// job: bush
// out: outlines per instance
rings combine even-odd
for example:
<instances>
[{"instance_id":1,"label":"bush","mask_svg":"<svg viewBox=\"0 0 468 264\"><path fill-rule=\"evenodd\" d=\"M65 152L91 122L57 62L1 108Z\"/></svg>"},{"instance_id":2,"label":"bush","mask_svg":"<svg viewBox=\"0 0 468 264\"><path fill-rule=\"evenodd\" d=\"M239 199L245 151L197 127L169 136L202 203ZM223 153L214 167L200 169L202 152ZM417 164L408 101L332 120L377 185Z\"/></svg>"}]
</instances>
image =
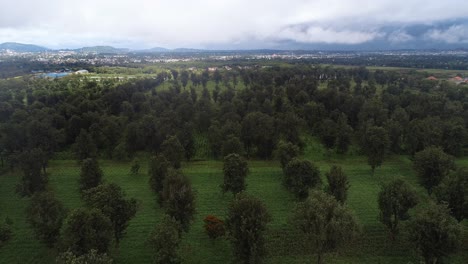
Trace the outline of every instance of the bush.
<instances>
[{"instance_id":1,"label":"bush","mask_svg":"<svg viewBox=\"0 0 468 264\"><path fill-rule=\"evenodd\" d=\"M1 224L0 227L0 247L1 247L12 238L12 232L11 227L7 224Z\"/></svg>"},{"instance_id":2,"label":"bush","mask_svg":"<svg viewBox=\"0 0 468 264\"><path fill-rule=\"evenodd\" d=\"M221 220L215 216L211 215L206 216L204 220L205 226L204 224L205 231L211 239L216 239L216 238L224 236L226 231L225 228L224 221Z\"/></svg>"}]
</instances>

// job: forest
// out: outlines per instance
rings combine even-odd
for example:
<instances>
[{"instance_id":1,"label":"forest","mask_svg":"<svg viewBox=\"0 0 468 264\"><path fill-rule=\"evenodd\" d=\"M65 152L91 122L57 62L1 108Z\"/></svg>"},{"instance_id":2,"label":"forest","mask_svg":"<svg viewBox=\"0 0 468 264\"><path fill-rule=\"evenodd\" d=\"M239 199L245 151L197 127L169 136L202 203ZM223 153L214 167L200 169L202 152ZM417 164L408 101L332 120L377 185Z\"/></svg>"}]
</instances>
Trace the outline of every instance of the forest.
<instances>
[{"instance_id":1,"label":"forest","mask_svg":"<svg viewBox=\"0 0 468 264\"><path fill-rule=\"evenodd\" d=\"M284 62L244 66L240 63L229 67L209 66L190 68L182 64L168 64L156 71L131 79L112 78L94 79L84 76L71 76L59 79L41 79L30 76L0 80L0 263L9 263L356 263L465 263L468 258L468 89L446 80L428 80L429 73L403 70L370 69L363 66L329 66L306 62ZM95 72L108 70L96 66Z\"/></svg>"}]
</instances>

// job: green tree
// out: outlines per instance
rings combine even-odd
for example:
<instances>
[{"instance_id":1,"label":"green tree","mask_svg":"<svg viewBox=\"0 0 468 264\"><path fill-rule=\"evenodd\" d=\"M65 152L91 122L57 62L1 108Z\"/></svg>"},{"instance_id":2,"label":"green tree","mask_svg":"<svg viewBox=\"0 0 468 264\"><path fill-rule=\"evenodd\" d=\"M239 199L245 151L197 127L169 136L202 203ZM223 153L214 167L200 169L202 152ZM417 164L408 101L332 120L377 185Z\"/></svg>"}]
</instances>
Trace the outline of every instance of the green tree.
<instances>
[{"instance_id":1,"label":"green tree","mask_svg":"<svg viewBox=\"0 0 468 264\"><path fill-rule=\"evenodd\" d=\"M112 223L99 209L89 209L79 208L72 211L67 218L65 228L63 231L63 244L66 249L77 255L82 255L87 253L94 249L101 253L105 253L107 252L113 237Z\"/></svg>"},{"instance_id":2,"label":"green tree","mask_svg":"<svg viewBox=\"0 0 468 264\"><path fill-rule=\"evenodd\" d=\"M261 158L267 158L271 157L276 141L276 135L274 125L274 119L268 115L258 112L251 112L245 116L242 122L241 133L241 138L246 148L247 153L251 154L255 146L257 151L257 155Z\"/></svg>"},{"instance_id":3,"label":"green tree","mask_svg":"<svg viewBox=\"0 0 468 264\"><path fill-rule=\"evenodd\" d=\"M326 173L326 176L328 183L327 191L329 194L334 196L336 200L342 204L344 204L347 198L347 193L350 186L347 175L345 174L340 166L335 166L335 165L330 168L330 171Z\"/></svg>"},{"instance_id":4,"label":"green tree","mask_svg":"<svg viewBox=\"0 0 468 264\"><path fill-rule=\"evenodd\" d=\"M181 262L177 252L181 239L179 231L179 224L169 216L165 215L161 223L157 225L155 229L152 233L149 239L149 243L152 249L153 259L152 263L157 264L176 264Z\"/></svg>"},{"instance_id":5,"label":"green tree","mask_svg":"<svg viewBox=\"0 0 468 264\"><path fill-rule=\"evenodd\" d=\"M130 171L130 174L133 175L138 175L140 168L140 163L138 158L134 158Z\"/></svg>"},{"instance_id":6,"label":"green tree","mask_svg":"<svg viewBox=\"0 0 468 264\"><path fill-rule=\"evenodd\" d=\"M438 147L428 147L421 151L416 153L414 157L413 163L413 167L423 186L427 189L429 194L431 194L434 187L437 186L450 171L455 168L453 157L444 153L442 149Z\"/></svg>"},{"instance_id":7,"label":"green tree","mask_svg":"<svg viewBox=\"0 0 468 264\"><path fill-rule=\"evenodd\" d=\"M419 252L427 264L444 263L443 258L456 251L456 249L460 242L461 234L461 228L457 221L449 215L450 209L445 205L440 205L431 204L424 211L420 212L408 222L409 240Z\"/></svg>"},{"instance_id":8,"label":"green tree","mask_svg":"<svg viewBox=\"0 0 468 264\"><path fill-rule=\"evenodd\" d=\"M112 224L116 243L118 245L121 239L124 235L125 231L129 224L129 222L135 215L137 211L137 201L134 199L126 199L126 195L118 185L114 183L107 184L102 184L96 187L89 189L84 192L83 198L88 207L99 209L106 217L108 217Z\"/></svg>"},{"instance_id":9,"label":"green tree","mask_svg":"<svg viewBox=\"0 0 468 264\"><path fill-rule=\"evenodd\" d=\"M52 248L57 241L60 235L60 231L63 222L66 216L66 211L61 202L57 200L53 193L49 192L41 192L33 195L30 204L26 210L27 220L34 230L36 237L47 245L48 247Z\"/></svg>"},{"instance_id":10,"label":"green tree","mask_svg":"<svg viewBox=\"0 0 468 264\"><path fill-rule=\"evenodd\" d=\"M349 210L338 203L334 197L321 191L312 191L307 200L298 204L295 209L291 221L292 225L302 232L307 243L316 251L317 257L317 263L323 263L324 254L338 250L355 239L359 233L360 229L354 216Z\"/></svg>"},{"instance_id":11,"label":"green tree","mask_svg":"<svg viewBox=\"0 0 468 264\"><path fill-rule=\"evenodd\" d=\"M399 225L400 221L407 220L409 217L408 210L417 205L418 201L416 194L412 188L402 179L395 179L390 182L383 185L381 190L378 195L378 202L380 213L380 220L389 230L392 236L392 240L394 240L399 231Z\"/></svg>"},{"instance_id":12,"label":"green tree","mask_svg":"<svg viewBox=\"0 0 468 264\"><path fill-rule=\"evenodd\" d=\"M48 180L47 174L43 170L45 153L39 149L32 149L32 150L21 153L18 158L19 163L23 173L20 183L17 187L17 192L22 196L30 196L37 192L45 190Z\"/></svg>"},{"instance_id":13,"label":"green tree","mask_svg":"<svg viewBox=\"0 0 468 264\"><path fill-rule=\"evenodd\" d=\"M173 167L177 169L181 167L181 161L184 159L185 151L183 147L180 142L176 136L170 136L163 142L161 147L162 149L162 153L167 159Z\"/></svg>"},{"instance_id":14,"label":"green tree","mask_svg":"<svg viewBox=\"0 0 468 264\"><path fill-rule=\"evenodd\" d=\"M435 188L434 192L436 197L439 202L443 202L447 203L451 213L458 221L462 221L464 218L468 218L468 169L464 168L460 168L459 170L453 171L443 179L439 185Z\"/></svg>"},{"instance_id":15,"label":"green tree","mask_svg":"<svg viewBox=\"0 0 468 264\"><path fill-rule=\"evenodd\" d=\"M102 181L103 173L99 166L98 160L90 158L86 158L88 159L83 160L81 167L80 178L80 191L84 191L91 188L97 187Z\"/></svg>"},{"instance_id":16,"label":"green tree","mask_svg":"<svg viewBox=\"0 0 468 264\"><path fill-rule=\"evenodd\" d=\"M244 155L245 153L243 145L239 138L231 135L223 142L222 147L222 155L225 156L226 156L230 154L235 153L240 155Z\"/></svg>"},{"instance_id":17,"label":"green tree","mask_svg":"<svg viewBox=\"0 0 468 264\"><path fill-rule=\"evenodd\" d=\"M153 156L150 160L149 164L149 168L148 172L149 176L149 184L151 188L158 196L158 200L161 204L162 203L162 199L161 194L162 194L163 186L164 181L168 174L169 167L170 165L166 158L162 155L156 155L158 156Z\"/></svg>"},{"instance_id":18,"label":"green tree","mask_svg":"<svg viewBox=\"0 0 468 264\"><path fill-rule=\"evenodd\" d=\"M381 127L371 126L366 129L362 139L362 147L361 145L363 151L366 155L368 159L368 163L372 169L372 173L373 175L376 167L380 167L384 160L386 152L389 146L389 141L387 131Z\"/></svg>"},{"instance_id":19,"label":"green tree","mask_svg":"<svg viewBox=\"0 0 468 264\"><path fill-rule=\"evenodd\" d=\"M226 156L225 155L223 167L224 177L224 181L221 187L223 193L230 191L234 194L238 193L244 190L246 186L245 182L245 178L246 178L249 171L247 162L238 154L230 154Z\"/></svg>"},{"instance_id":20,"label":"green tree","mask_svg":"<svg viewBox=\"0 0 468 264\"><path fill-rule=\"evenodd\" d=\"M300 153L300 148L290 142L279 141L281 142L278 143L276 154L277 158L280 160L281 166L284 170L287 164L294 158L298 157Z\"/></svg>"},{"instance_id":21,"label":"green tree","mask_svg":"<svg viewBox=\"0 0 468 264\"><path fill-rule=\"evenodd\" d=\"M305 160L301 160L297 158L294 158L287 164L284 173L283 182L284 186L294 194L298 199L303 199L308 197L309 189L317 186L321 184L320 173L317 167L309 161Z\"/></svg>"},{"instance_id":22,"label":"green tree","mask_svg":"<svg viewBox=\"0 0 468 264\"><path fill-rule=\"evenodd\" d=\"M80 133L77 137L72 147L72 150L79 161L89 158L95 158L97 155L97 148L91 136L86 130L82 129Z\"/></svg>"},{"instance_id":23,"label":"green tree","mask_svg":"<svg viewBox=\"0 0 468 264\"><path fill-rule=\"evenodd\" d=\"M4 223L0 224L0 248L9 241L12 237L13 233L11 227L8 223Z\"/></svg>"},{"instance_id":24,"label":"green tree","mask_svg":"<svg viewBox=\"0 0 468 264\"><path fill-rule=\"evenodd\" d=\"M264 233L265 233L267 224L272 220L263 202L256 198L248 195L245 193L238 193L228 207L228 212L225 223L234 249L234 256L238 259L240 263L250 264L257 263L261 263L266 253Z\"/></svg>"},{"instance_id":25,"label":"green tree","mask_svg":"<svg viewBox=\"0 0 468 264\"><path fill-rule=\"evenodd\" d=\"M195 205L195 192L193 191L191 183L188 178L179 171L175 170L170 170L167 176L164 181L162 195L163 200L166 213L180 223L183 230L187 232L189 230L190 224L193 221L195 212L196 212Z\"/></svg>"},{"instance_id":26,"label":"green tree","mask_svg":"<svg viewBox=\"0 0 468 264\"><path fill-rule=\"evenodd\" d=\"M81 255L76 256L73 252L69 251L59 254L56 259L56 263L59 264L112 264L114 263L112 259L105 253L100 254L97 250L92 249L88 253Z\"/></svg>"},{"instance_id":27,"label":"green tree","mask_svg":"<svg viewBox=\"0 0 468 264\"><path fill-rule=\"evenodd\" d=\"M348 123L346 115L342 114L339 118L337 122L337 130L336 141L335 146L336 144L337 153L341 154L345 154L348 150L349 146L351 143L351 139L353 130L351 126L348 125Z\"/></svg>"}]
</instances>

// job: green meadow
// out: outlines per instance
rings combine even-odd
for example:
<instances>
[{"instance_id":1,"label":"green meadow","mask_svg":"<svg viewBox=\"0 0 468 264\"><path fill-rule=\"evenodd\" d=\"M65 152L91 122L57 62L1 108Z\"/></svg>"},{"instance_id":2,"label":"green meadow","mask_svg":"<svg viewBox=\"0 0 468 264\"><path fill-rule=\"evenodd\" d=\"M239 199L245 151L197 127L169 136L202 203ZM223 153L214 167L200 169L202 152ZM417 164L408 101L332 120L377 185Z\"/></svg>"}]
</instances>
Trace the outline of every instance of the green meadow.
<instances>
[{"instance_id":1,"label":"green meadow","mask_svg":"<svg viewBox=\"0 0 468 264\"><path fill-rule=\"evenodd\" d=\"M428 197L424 189L419 186L411 168L411 162L406 156L393 156L388 158L373 176L364 156L353 155L341 156L325 152L319 145L312 144L305 151L304 157L314 162L320 169L324 181L324 173L334 164L340 164L348 175L351 184L347 204L355 213L362 227L362 233L358 241L346 249L339 255L326 255L326 263L419 263L418 256L404 238L404 231L395 241L391 241L385 228L378 220L377 196L382 182L396 176L404 178L415 187L420 197L422 207L426 205ZM265 263L311 263L315 258L312 250L307 248L295 239L294 231L288 224L289 215L296 202L291 194L286 191L281 184L282 171L277 161L266 161L254 160L249 162L250 172L247 181L247 191L264 201L272 217L267 234L267 246L269 254ZM189 176L197 193L197 214L190 231L184 235L180 251L185 263L230 263L233 259L229 242L225 239L210 240L203 230L203 219L208 213L224 218L228 204L232 198L231 194L221 194L219 185L222 181L222 161L198 160L183 164L183 172ZM117 162L106 160L100 160L105 176L105 181L118 183L129 196L138 199L140 203L139 211L128 227L127 234L118 248L114 247L111 251L116 263L151 263L151 251L146 242L151 231L161 218L163 211L156 203L155 195L149 189L145 163L138 176L129 174L130 162ZM14 191L20 176L19 172L10 172L0 176L0 209L3 218L8 216L13 223L14 238L0 249L0 263L53 263L56 253L38 242L25 219L25 209L29 201L27 198L20 198ZM68 209L82 206L78 189L79 165L73 160L53 160L48 170L50 181L49 185ZM458 254L452 256L449 263L464 263L468 257L468 224L465 220L463 245ZM468 165L468 158L457 161L461 165Z\"/></svg>"}]
</instances>

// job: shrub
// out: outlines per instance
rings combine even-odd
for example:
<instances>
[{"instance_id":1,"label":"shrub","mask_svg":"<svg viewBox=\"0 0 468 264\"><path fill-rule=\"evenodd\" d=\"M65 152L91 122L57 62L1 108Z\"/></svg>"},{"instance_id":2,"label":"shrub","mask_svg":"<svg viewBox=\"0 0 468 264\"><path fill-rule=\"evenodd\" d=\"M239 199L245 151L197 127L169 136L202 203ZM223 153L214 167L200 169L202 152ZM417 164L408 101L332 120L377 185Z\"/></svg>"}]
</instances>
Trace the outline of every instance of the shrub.
<instances>
[{"instance_id":1,"label":"shrub","mask_svg":"<svg viewBox=\"0 0 468 264\"><path fill-rule=\"evenodd\" d=\"M204 220L205 226L204 224L205 231L211 239L216 239L216 238L224 236L226 231L225 228L224 221L221 220L215 216L211 215L206 216Z\"/></svg>"}]
</instances>

